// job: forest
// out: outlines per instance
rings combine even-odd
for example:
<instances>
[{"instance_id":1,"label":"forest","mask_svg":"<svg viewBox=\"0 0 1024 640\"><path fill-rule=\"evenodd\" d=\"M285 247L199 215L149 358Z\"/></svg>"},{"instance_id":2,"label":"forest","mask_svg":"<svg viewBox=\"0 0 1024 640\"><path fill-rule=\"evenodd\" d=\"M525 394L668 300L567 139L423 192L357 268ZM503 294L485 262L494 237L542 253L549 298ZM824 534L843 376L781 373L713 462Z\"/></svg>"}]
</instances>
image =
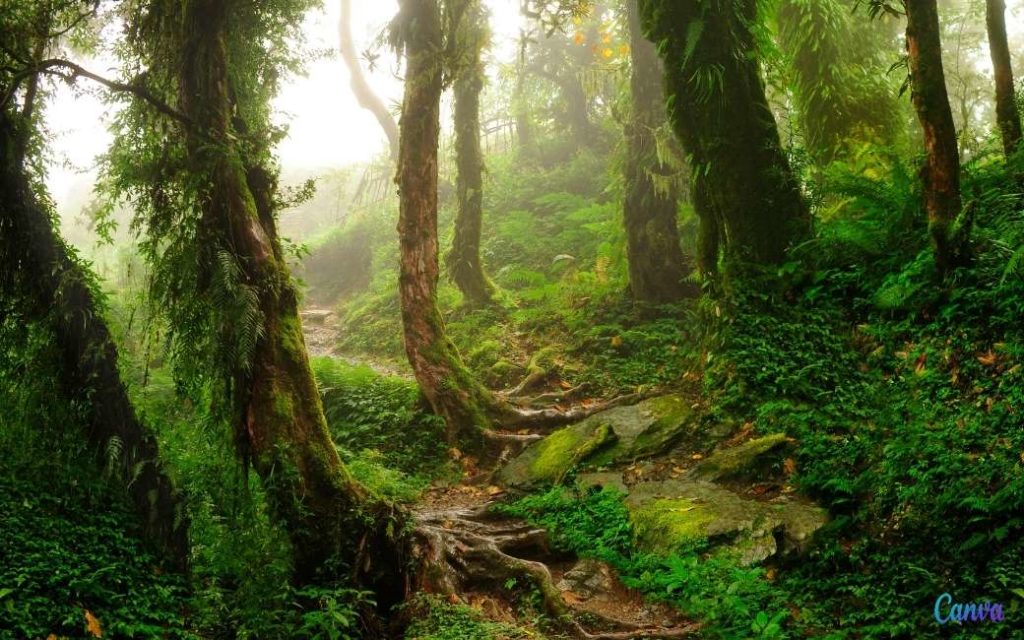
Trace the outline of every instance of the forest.
<instances>
[{"instance_id":1,"label":"forest","mask_svg":"<svg viewBox=\"0 0 1024 640\"><path fill-rule=\"evenodd\" d=\"M508 640L1024 638L1024 0L0 0L0 638Z\"/></svg>"}]
</instances>

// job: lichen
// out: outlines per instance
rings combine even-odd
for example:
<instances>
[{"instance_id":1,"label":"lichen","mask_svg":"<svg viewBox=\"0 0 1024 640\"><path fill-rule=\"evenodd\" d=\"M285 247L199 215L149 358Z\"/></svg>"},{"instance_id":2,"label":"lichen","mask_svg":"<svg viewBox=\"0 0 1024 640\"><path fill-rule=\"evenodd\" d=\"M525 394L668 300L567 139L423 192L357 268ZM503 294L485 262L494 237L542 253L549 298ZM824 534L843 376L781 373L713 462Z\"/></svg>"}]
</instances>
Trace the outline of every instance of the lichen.
<instances>
[{"instance_id":1,"label":"lichen","mask_svg":"<svg viewBox=\"0 0 1024 640\"><path fill-rule=\"evenodd\" d=\"M679 547L706 537L707 525L715 519L713 509L690 498L654 499L631 510L630 517L638 539L644 548L654 551L668 553L679 549Z\"/></svg>"}]
</instances>

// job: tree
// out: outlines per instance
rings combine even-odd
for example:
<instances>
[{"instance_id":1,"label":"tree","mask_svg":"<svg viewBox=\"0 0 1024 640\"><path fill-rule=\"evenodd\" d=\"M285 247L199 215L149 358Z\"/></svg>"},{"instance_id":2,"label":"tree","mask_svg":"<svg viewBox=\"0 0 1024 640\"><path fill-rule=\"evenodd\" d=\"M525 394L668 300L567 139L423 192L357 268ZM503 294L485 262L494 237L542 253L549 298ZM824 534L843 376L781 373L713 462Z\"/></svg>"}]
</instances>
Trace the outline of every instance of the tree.
<instances>
[{"instance_id":1,"label":"tree","mask_svg":"<svg viewBox=\"0 0 1024 640\"><path fill-rule=\"evenodd\" d=\"M924 204L935 254L936 265L940 274L944 274L962 258L959 238L954 237L952 223L961 212L960 165L955 126L948 98L943 68L937 0L906 0L904 4L907 18L906 38L913 105L923 130L926 159L921 175L923 184Z\"/></svg>"},{"instance_id":2,"label":"tree","mask_svg":"<svg viewBox=\"0 0 1024 640\"><path fill-rule=\"evenodd\" d=\"M350 72L350 84L352 91L361 107L372 112L388 139L390 154L392 161L396 161L398 152L398 127L393 116L379 96L374 91L367 81L358 58L352 33L351 20L351 0L340 0L341 15L338 28L339 32L339 46L342 58Z\"/></svg>"},{"instance_id":3,"label":"tree","mask_svg":"<svg viewBox=\"0 0 1024 640\"><path fill-rule=\"evenodd\" d=\"M639 0L642 22L646 35L656 43L664 64L670 123L691 160L696 208L701 222L702 269L714 268L709 251L722 249L728 258L765 264L782 262L787 248L810 233L810 214L782 147L758 67L753 27L757 17L757 0Z\"/></svg>"},{"instance_id":4,"label":"tree","mask_svg":"<svg viewBox=\"0 0 1024 640\"><path fill-rule=\"evenodd\" d=\"M19 5L17 15L0 14L6 30L18 34L0 56L3 70L0 74L0 215L0 299L24 321L46 327L53 339L60 368L58 376L62 398L83 408L87 429L84 435L96 451L118 451L119 474L149 536L171 554L181 569L188 561L188 520L182 498L161 465L157 440L137 416L118 370L118 353L103 316L102 300L95 290L92 275L55 230L55 216L40 193L45 189L33 176L33 156L38 152L37 103L41 101L38 89L40 75L52 72L55 63L40 59L56 37L50 34L71 29L91 16L91 12L79 13L79 2ZM16 93L24 83L18 109Z\"/></svg>"},{"instance_id":5,"label":"tree","mask_svg":"<svg viewBox=\"0 0 1024 640\"><path fill-rule=\"evenodd\" d=\"M630 39L631 65L631 113L625 129L628 151L625 169L626 193L624 206L630 290L635 299L656 304L673 302L697 293L697 289L683 282L687 275L686 263L680 245L677 225L678 203L673 171L658 156L656 135L666 120L664 96L661 86L660 65L654 45L642 35L636 0L627 0L626 7Z\"/></svg>"},{"instance_id":6,"label":"tree","mask_svg":"<svg viewBox=\"0 0 1024 640\"><path fill-rule=\"evenodd\" d=\"M361 487L342 463L330 435L305 350L296 294L275 225L280 202L270 148L279 133L270 125L270 100L293 55L283 42L295 37L308 3L288 0L266 4L258 11L248 3L226 0L159 0L133 16L126 48L133 56L127 68L147 68L145 77L135 79L176 104L187 124L156 119L133 103L120 118L120 133L109 155L109 190L133 198L138 222L148 234L142 250L154 270L152 295L170 321L177 374L184 385L216 385L214 398L226 398L214 408L231 423L242 459L256 470L265 486L272 511L291 539L296 583L350 580L375 592L378 604L385 607L401 598L402 514Z\"/></svg>"},{"instance_id":7,"label":"tree","mask_svg":"<svg viewBox=\"0 0 1024 640\"><path fill-rule=\"evenodd\" d=\"M453 244L446 260L448 273L470 304L477 305L490 304L494 294L494 287L484 272L480 256L483 204L483 175L484 163L480 137L480 96L485 78L482 55L488 36L485 23L486 17L479 0L460 0L452 3L455 56L453 64L454 117L458 208L454 228Z\"/></svg>"},{"instance_id":8,"label":"tree","mask_svg":"<svg viewBox=\"0 0 1024 640\"><path fill-rule=\"evenodd\" d=\"M1005 154L1008 158L1015 153L1022 139L1022 131L1020 115L1017 109L1015 89L1005 22L1005 4L1003 0L986 0L986 21L990 53L994 71L997 124L1000 131Z\"/></svg>"},{"instance_id":9,"label":"tree","mask_svg":"<svg viewBox=\"0 0 1024 640\"><path fill-rule=\"evenodd\" d=\"M438 201L438 156L440 99L443 88L444 63L439 53L444 49L440 7L437 0L402 0L392 35L393 42L404 51L406 59L405 93L402 108L397 183L399 187L400 205L398 229L401 255L399 285L406 353L418 383L434 411L446 421L450 442L466 444L473 448L480 447L482 430L490 425L487 408L493 399L464 366L455 346L447 336L437 304L438 260L437 213Z\"/></svg>"}]
</instances>

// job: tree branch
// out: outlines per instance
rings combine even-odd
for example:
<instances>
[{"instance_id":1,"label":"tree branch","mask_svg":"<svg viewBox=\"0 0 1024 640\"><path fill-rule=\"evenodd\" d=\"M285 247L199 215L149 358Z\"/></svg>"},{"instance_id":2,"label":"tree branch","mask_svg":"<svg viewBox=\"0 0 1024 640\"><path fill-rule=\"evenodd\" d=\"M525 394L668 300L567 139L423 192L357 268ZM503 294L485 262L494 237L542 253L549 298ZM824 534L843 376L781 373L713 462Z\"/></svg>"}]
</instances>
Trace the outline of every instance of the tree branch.
<instances>
[{"instance_id":1,"label":"tree branch","mask_svg":"<svg viewBox=\"0 0 1024 640\"><path fill-rule=\"evenodd\" d=\"M10 86L0 101L0 109L4 108L12 98L21 82L27 78L43 73L57 76L71 82L80 77L89 79L113 91L129 93L144 101L161 113L191 128L196 128L195 123L184 114L160 99L144 88L136 85L108 79L92 72L79 65L64 59L54 58L41 61L22 70L14 75ZM61 73L62 69L68 73Z\"/></svg>"}]
</instances>

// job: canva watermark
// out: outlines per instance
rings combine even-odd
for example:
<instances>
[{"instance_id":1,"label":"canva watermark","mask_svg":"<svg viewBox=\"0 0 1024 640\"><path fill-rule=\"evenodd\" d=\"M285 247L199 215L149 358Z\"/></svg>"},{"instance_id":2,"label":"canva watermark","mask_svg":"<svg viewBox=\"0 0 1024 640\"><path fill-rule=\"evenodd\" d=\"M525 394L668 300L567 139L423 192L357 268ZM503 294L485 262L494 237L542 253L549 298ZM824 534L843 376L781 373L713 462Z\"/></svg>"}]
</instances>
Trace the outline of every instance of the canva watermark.
<instances>
[{"instance_id":1,"label":"canva watermark","mask_svg":"<svg viewBox=\"0 0 1024 640\"><path fill-rule=\"evenodd\" d=\"M961 623L1002 622L1004 618L1004 606L1000 603L993 603L988 601L969 603L959 603L954 601L952 595L948 593L943 593L935 601L933 613L937 622L942 625L952 622Z\"/></svg>"}]
</instances>

